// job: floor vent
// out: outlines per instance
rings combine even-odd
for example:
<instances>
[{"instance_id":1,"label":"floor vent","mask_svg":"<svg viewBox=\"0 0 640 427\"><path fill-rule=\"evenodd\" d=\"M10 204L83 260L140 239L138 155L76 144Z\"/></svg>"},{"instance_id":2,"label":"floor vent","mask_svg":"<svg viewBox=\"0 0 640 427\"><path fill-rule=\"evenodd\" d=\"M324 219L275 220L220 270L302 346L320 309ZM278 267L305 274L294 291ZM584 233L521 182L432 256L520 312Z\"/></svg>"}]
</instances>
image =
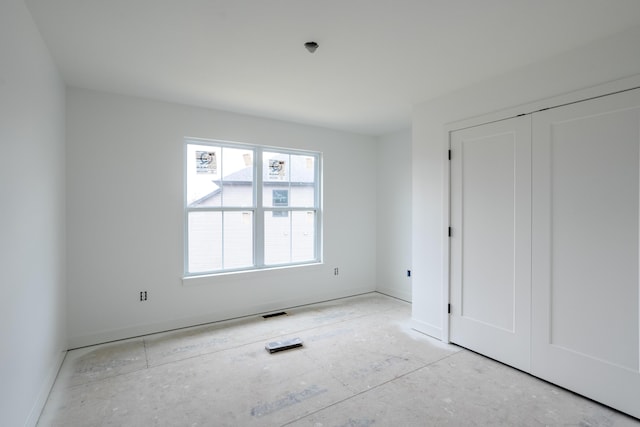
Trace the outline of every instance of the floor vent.
<instances>
[{"instance_id":1,"label":"floor vent","mask_svg":"<svg viewBox=\"0 0 640 427\"><path fill-rule=\"evenodd\" d=\"M265 319L274 317L287 315L287 313L285 312L277 312L279 313L274 313L263 315L262 317Z\"/></svg>"}]
</instances>

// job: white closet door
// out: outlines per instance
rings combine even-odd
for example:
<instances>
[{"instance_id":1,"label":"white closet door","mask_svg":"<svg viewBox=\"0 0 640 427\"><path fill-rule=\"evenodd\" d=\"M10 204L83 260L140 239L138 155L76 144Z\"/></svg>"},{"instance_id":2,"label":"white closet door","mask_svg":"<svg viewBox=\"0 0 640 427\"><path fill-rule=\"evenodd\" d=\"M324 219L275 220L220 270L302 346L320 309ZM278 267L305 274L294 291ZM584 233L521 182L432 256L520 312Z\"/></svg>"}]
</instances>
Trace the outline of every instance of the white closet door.
<instances>
[{"instance_id":1,"label":"white closet door","mask_svg":"<svg viewBox=\"0 0 640 427\"><path fill-rule=\"evenodd\" d=\"M530 345L531 179L531 116L524 116L453 132L451 136L452 159L451 164L451 294L450 341L526 371L530 366Z\"/></svg>"},{"instance_id":2,"label":"white closet door","mask_svg":"<svg viewBox=\"0 0 640 427\"><path fill-rule=\"evenodd\" d=\"M639 200L640 92L636 90L535 113L533 119L533 194L532 348L531 373L640 418L639 287Z\"/></svg>"}]
</instances>

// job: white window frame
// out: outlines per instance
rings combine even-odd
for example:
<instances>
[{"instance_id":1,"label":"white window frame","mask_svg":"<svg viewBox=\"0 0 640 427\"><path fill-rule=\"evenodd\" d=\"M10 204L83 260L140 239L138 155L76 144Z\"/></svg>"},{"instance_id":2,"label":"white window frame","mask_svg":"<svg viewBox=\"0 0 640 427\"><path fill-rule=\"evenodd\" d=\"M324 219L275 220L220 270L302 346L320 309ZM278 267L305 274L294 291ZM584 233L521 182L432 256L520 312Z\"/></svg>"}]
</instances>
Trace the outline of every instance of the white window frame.
<instances>
[{"instance_id":1,"label":"white window frame","mask_svg":"<svg viewBox=\"0 0 640 427\"><path fill-rule=\"evenodd\" d=\"M183 181L184 179L183 198L184 215L183 219L184 247L183 273L185 278L271 269L322 263L322 153L313 151L226 141L195 138L184 138ZM188 148L190 144L243 149L253 151L253 207L189 207L187 201ZM190 273L188 269L189 263L189 241L188 218L190 212L207 212L205 211L224 212L253 212L253 255L254 265L242 268L233 268ZM300 155L314 158L314 180L315 184L314 199L315 206L295 207L267 207L263 206L263 152L274 152L290 155ZM315 212L314 231L314 259L305 261L266 265L264 261L264 218L265 212L286 211L290 212L299 211L307 212L311 211Z\"/></svg>"}]
</instances>

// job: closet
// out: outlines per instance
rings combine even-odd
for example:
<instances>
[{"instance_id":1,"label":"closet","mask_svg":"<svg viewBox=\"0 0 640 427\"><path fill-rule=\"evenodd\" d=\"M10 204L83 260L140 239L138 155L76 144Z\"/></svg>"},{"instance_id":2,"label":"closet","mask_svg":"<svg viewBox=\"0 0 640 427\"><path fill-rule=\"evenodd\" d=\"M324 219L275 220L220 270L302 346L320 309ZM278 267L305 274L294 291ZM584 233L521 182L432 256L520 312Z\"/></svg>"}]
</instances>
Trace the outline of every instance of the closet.
<instances>
[{"instance_id":1,"label":"closet","mask_svg":"<svg viewBox=\"0 0 640 427\"><path fill-rule=\"evenodd\" d=\"M451 132L450 199L450 341L493 358L632 415L640 418L640 293L639 288L640 88Z\"/></svg>"}]
</instances>

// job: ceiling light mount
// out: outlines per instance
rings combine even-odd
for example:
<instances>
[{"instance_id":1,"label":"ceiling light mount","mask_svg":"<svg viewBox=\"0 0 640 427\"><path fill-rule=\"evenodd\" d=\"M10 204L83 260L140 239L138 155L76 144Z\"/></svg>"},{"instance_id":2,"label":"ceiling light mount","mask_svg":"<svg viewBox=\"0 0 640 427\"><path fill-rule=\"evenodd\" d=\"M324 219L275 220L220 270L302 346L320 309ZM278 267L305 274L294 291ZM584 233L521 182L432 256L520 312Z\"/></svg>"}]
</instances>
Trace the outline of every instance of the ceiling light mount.
<instances>
[{"instance_id":1,"label":"ceiling light mount","mask_svg":"<svg viewBox=\"0 0 640 427\"><path fill-rule=\"evenodd\" d=\"M314 53L319 46L315 41L309 41L304 44L305 48L311 53Z\"/></svg>"}]
</instances>

